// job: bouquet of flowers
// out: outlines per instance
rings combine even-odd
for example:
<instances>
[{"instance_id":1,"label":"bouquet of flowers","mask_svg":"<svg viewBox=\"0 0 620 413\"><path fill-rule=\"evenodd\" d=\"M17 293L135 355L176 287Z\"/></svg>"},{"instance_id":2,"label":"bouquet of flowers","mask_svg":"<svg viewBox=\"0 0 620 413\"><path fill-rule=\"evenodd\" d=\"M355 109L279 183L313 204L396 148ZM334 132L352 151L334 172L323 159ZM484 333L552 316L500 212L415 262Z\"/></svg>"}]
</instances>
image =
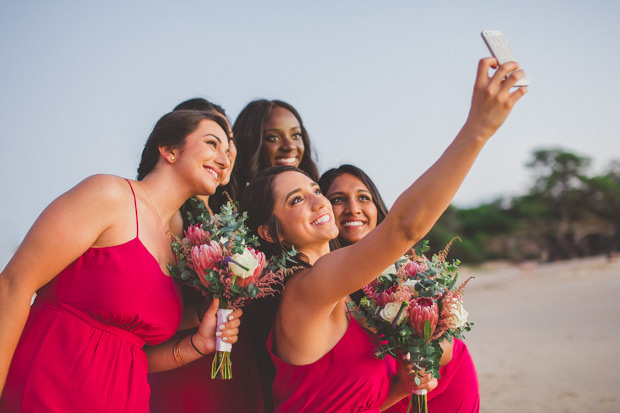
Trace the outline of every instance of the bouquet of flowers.
<instances>
[{"instance_id":1,"label":"bouquet of flowers","mask_svg":"<svg viewBox=\"0 0 620 413\"><path fill-rule=\"evenodd\" d=\"M364 295L355 314L372 330L378 334L383 343L376 352L376 357L382 359L387 355L394 357L407 357L417 371L423 370L434 378L439 378L439 362L443 353L440 343L445 339L452 343L453 338L463 339L462 333L470 330L473 324L467 321L467 314L462 305L464 288L471 278L455 288L458 275L459 260L447 261L447 256L452 240L444 250L428 259L423 254L429 249L428 242L424 241L421 247L399 260L383 272L379 277L363 288ZM426 389L412 393L408 413L412 408L416 412L427 412L426 401ZM420 384L419 377L415 376L415 383Z\"/></svg>"},{"instance_id":2,"label":"bouquet of flowers","mask_svg":"<svg viewBox=\"0 0 620 413\"><path fill-rule=\"evenodd\" d=\"M172 242L172 247L176 257L176 264L167 266L173 277L196 289L206 296L220 299L219 308L217 312L217 326L224 322L234 309L243 307L248 300L272 295L278 292L278 286L282 285L286 271L280 270L282 264L278 262L266 265L265 255L254 248L258 246L258 239L250 234L245 224L246 214L239 214L230 202L223 206L219 214L211 216L201 200L192 199L194 215L187 213L191 225L185 232L185 237L181 239L175 238ZM223 341L217 336L216 351L212 365L212 378L232 379L230 356L232 345Z\"/></svg>"}]
</instances>

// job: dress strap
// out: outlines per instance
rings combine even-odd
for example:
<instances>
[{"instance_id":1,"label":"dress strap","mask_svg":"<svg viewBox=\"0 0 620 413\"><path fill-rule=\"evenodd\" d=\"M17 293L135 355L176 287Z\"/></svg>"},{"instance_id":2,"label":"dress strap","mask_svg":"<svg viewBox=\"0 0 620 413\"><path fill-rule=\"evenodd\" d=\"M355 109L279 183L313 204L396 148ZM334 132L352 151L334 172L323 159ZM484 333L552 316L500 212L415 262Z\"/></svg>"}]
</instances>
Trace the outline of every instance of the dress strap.
<instances>
[{"instance_id":1,"label":"dress strap","mask_svg":"<svg viewBox=\"0 0 620 413\"><path fill-rule=\"evenodd\" d=\"M137 203L135 193L133 187L128 179L125 178L125 179L129 185L132 192L133 197L134 201L135 214L136 218L136 238L140 237L139 236L139 229L138 218Z\"/></svg>"}]
</instances>

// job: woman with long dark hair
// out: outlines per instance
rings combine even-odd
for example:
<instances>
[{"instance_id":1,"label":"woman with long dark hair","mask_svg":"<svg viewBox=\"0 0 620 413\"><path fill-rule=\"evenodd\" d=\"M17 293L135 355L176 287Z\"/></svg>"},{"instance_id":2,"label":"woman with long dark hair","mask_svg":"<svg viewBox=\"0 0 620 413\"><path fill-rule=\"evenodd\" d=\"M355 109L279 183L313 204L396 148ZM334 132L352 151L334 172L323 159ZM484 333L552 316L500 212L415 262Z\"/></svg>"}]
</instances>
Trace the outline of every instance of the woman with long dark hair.
<instances>
[{"instance_id":1,"label":"woman with long dark hair","mask_svg":"<svg viewBox=\"0 0 620 413\"><path fill-rule=\"evenodd\" d=\"M319 176L308 132L299 113L292 105L280 100L258 99L247 104L237 117L233 126L234 139L238 149L237 163L232 175L230 184L226 188L236 200L247 184L256 178L264 170L275 165L286 165L298 167L317 180ZM265 346L271 320L269 314L273 313L276 300L270 297L249 305L245 312L244 328L250 333L255 362L259 373L265 411L272 411L271 386L275 370Z\"/></svg>"},{"instance_id":2,"label":"woman with long dark hair","mask_svg":"<svg viewBox=\"0 0 620 413\"><path fill-rule=\"evenodd\" d=\"M182 369L177 369L148 375L152 391L150 401L151 412L194 411L216 411L253 412L260 413L262 409L262 395L260 391L258 375L244 322L239 327L239 339L231 353L232 369L232 380L215 380L210 378L211 357L203 358ZM183 337L195 333L209 302L198 291L186 286L182 286L184 316L177 337ZM219 185L214 195L199 195L195 196L212 212L218 212L221 206L229 200L224 192L236 159L236 148L230 135L229 140L229 150L230 168L222 175ZM195 204L190 198L180 209L171 222L171 231L181 237L183 232L189 225L188 214L196 216ZM175 106L174 111L187 110L215 111L227 120L225 111L222 107L202 98L192 98Z\"/></svg>"},{"instance_id":3,"label":"woman with long dark hair","mask_svg":"<svg viewBox=\"0 0 620 413\"><path fill-rule=\"evenodd\" d=\"M232 173L231 183L237 197L242 192L246 185L256 178L263 169L278 165L287 165L297 167L309 174L312 178L318 180L319 174L313 155L309 135L297 110L289 104L280 100L271 100L261 99L250 102L239 114L233 126L233 132L235 143L238 148L238 165Z\"/></svg>"},{"instance_id":4,"label":"woman with long dark hair","mask_svg":"<svg viewBox=\"0 0 620 413\"><path fill-rule=\"evenodd\" d=\"M341 246L352 245L362 239L381 223L387 214L387 209L375 185L365 172L352 165L344 165L326 171L319 180L321 191L330 202L334 213L334 219L339 231L338 240ZM465 343L455 338L452 343L442 342L444 351L440 364L440 377L437 388L428 393L428 412L454 412L458 411L471 412L479 410L479 388L477 374L473 361ZM406 399L389 409L390 412L405 412L408 407L408 400ZM351 294L354 301L360 303L356 293Z\"/></svg>"},{"instance_id":5,"label":"woman with long dark hair","mask_svg":"<svg viewBox=\"0 0 620 413\"><path fill-rule=\"evenodd\" d=\"M346 311L345 302L350 294L368 283L403 254L426 234L447 207L485 143L503 123L515 103L525 94L526 89L510 90L523 75L515 62L502 65L489 77L489 69L498 65L494 57L480 60L469 116L462 129L437 162L400 196L381 224L355 244L330 252L329 241L339 236L330 202L322 195L317 183L301 170L288 166L273 167L263 172L244 192L241 203L249 215L248 224L262 239L263 251L268 255L279 254L291 247L297 249L299 265L304 267L288 278L275 316L268 346L276 367L276 376L273 385L275 411L376 411L387 408L409 394L412 388L431 389L437 385L436 381L425 375L417 387L406 375L393 382L388 368L373 356L373 340Z\"/></svg>"},{"instance_id":6,"label":"woman with long dark hair","mask_svg":"<svg viewBox=\"0 0 620 413\"><path fill-rule=\"evenodd\" d=\"M213 302L195 333L179 340L169 340L177 329L181 316L181 297L178 288L167 272L167 264L174 261L169 238L170 221L181 205L192 195L214 193L221 175L231 166L227 155L229 128L223 117L211 112L181 111L167 114L158 121L144 147L136 181L108 175L97 175L86 179L50 204L35 222L21 245L0 276L0 388L3 392L0 401L0 411L80 411L99 412L122 411L148 411L149 388L146 371L162 371L185 365L215 350L217 299ZM238 312L219 334L232 343L237 342ZM38 295L31 308L31 298L36 291Z\"/></svg>"}]
</instances>

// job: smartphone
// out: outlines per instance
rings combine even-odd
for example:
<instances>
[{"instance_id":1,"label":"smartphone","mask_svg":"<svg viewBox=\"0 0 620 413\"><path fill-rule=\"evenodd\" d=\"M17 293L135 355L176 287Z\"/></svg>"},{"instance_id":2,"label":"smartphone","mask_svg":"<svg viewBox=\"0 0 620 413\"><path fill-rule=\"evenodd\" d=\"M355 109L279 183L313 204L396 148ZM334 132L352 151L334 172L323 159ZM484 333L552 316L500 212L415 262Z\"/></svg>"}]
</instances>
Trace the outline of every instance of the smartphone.
<instances>
[{"instance_id":1,"label":"smartphone","mask_svg":"<svg viewBox=\"0 0 620 413\"><path fill-rule=\"evenodd\" d=\"M491 53L497 60L500 65L510 61L519 62L510 47L503 33L497 30L483 30L481 35ZM514 86L517 87L529 86L530 81L526 74L525 76L516 82Z\"/></svg>"}]
</instances>

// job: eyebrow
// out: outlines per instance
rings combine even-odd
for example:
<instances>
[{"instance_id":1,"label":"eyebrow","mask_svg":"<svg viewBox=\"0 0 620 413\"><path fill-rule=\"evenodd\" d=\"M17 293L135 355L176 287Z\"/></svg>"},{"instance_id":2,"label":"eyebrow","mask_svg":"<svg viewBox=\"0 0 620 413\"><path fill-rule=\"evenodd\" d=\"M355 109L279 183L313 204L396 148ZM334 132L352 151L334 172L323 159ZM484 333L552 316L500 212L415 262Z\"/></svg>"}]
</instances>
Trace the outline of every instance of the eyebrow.
<instances>
[{"instance_id":1,"label":"eyebrow","mask_svg":"<svg viewBox=\"0 0 620 413\"><path fill-rule=\"evenodd\" d=\"M210 136L216 139L220 143L222 143L222 140L220 138L213 134L209 133L208 133L204 135L204 137L209 136Z\"/></svg>"},{"instance_id":2,"label":"eyebrow","mask_svg":"<svg viewBox=\"0 0 620 413\"><path fill-rule=\"evenodd\" d=\"M343 191L334 191L336 192L332 192L325 196L330 197L334 195L345 195L345 192ZM365 189L360 188L355 190L355 193L366 193L372 195L370 191L366 189Z\"/></svg>"},{"instance_id":3,"label":"eyebrow","mask_svg":"<svg viewBox=\"0 0 620 413\"><path fill-rule=\"evenodd\" d=\"M290 197L296 193L301 192L302 188L296 188L287 194L285 198L285 203L287 202ZM314 182L312 182L310 186L311 187L317 187L319 186L318 183Z\"/></svg>"},{"instance_id":4,"label":"eyebrow","mask_svg":"<svg viewBox=\"0 0 620 413\"><path fill-rule=\"evenodd\" d=\"M291 196L298 192L301 192L301 188L297 188L287 194L285 198L285 204Z\"/></svg>"},{"instance_id":5,"label":"eyebrow","mask_svg":"<svg viewBox=\"0 0 620 413\"><path fill-rule=\"evenodd\" d=\"M268 128L270 129L265 129L262 131L267 132L274 131L276 132L282 130L278 128ZM301 131L301 127L297 126L290 128L290 130L296 130L296 129Z\"/></svg>"}]
</instances>

